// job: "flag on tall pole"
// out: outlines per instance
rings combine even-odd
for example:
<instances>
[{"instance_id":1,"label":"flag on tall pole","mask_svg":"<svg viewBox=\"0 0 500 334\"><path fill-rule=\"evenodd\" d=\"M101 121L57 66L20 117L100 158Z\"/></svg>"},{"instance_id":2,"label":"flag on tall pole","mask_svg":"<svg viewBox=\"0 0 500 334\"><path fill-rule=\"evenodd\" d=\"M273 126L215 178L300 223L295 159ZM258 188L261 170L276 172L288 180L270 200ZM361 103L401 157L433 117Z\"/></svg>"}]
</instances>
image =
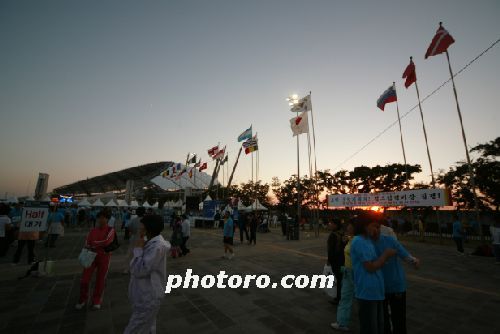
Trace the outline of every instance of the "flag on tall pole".
<instances>
[{"instance_id":1,"label":"flag on tall pole","mask_svg":"<svg viewBox=\"0 0 500 334\"><path fill-rule=\"evenodd\" d=\"M407 79L405 81L405 88L407 88L416 82L417 78L416 77L416 69L411 56L410 58L410 63L406 68L402 76L403 79Z\"/></svg>"},{"instance_id":2,"label":"flag on tall pole","mask_svg":"<svg viewBox=\"0 0 500 334\"><path fill-rule=\"evenodd\" d=\"M219 149L219 145L215 146L211 148L207 151L209 156L212 157Z\"/></svg>"},{"instance_id":3,"label":"flag on tall pole","mask_svg":"<svg viewBox=\"0 0 500 334\"><path fill-rule=\"evenodd\" d=\"M396 102L397 100L397 96L395 88L394 84L393 86L392 84L389 88L384 91L377 101L377 107L383 111L384 111L385 106L387 103Z\"/></svg>"},{"instance_id":4,"label":"flag on tall pole","mask_svg":"<svg viewBox=\"0 0 500 334\"><path fill-rule=\"evenodd\" d=\"M455 42L453 38L446 29L442 26L442 22L440 22L440 25L427 50L425 56L425 60L430 56L434 56L446 52L449 46Z\"/></svg>"},{"instance_id":5,"label":"flag on tall pole","mask_svg":"<svg viewBox=\"0 0 500 334\"><path fill-rule=\"evenodd\" d=\"M295 103L292 105L290 111L295 112L303 113L304 112L310 111L312 108L311 97L310 95L306 95L306 96L300 99Z\"/></svg>"},{"instance_id":6,"label":"flag on tall pole","mask_svg":"<svg viewBox=\"0 0 500 334\"><path fill-rule=\"evenodd\" d=\"M252 138L252 126L250 126L250 127L241 133L237 138L238 142L241 142L247 139L248 139Z\"/></svg>"},{"instance_id":7,"label":"flag on tall pole","mask_svg":"<svg viewBox=\"0 0 500 334\"><path fill-rule=\"evenodd\" d=\"M429 46L425 55L426 60L430 56L439 55L437 54L445 53L447 58L449 71L452 83L454 95L456 103L457 111L461 127L462 138L464 144L470 179L471 188L474 198L474 203L477 221L480 227L479 203L476 192L475 177L470 158L463 121L458 99L456 87L454 80L454 76L451 65L448 49L449 46L455 42L453 38L446 29L442 26L442 22L439 22L439 27ZM481 242L483 238L482 228L479 229Z\"/></svg>"},{"instance_id":8,"label":"flag on tall pole","mask_svg":"<svg viewBox=\"0 0 500 334\"><path fill-rule=\"evenodd\" d=\"M430 153L427 134L424 119L420 98L417 80L416 75L416 68L411 56L410 59L410 64L406 68L402 76L403 79L406 79L405 84L406 89L414 83L415 85L417 96L419 109L421 117L424 136L426 146L426 150L430 167L432 186L436 186L435 178L434 177L432 161ZM438 225L438 229L440 237L442 239L441 225L440 221L439 210L436 210L436 216Z\"/></svg>"},{"instance_id":9,"label":"flag on tall pole","mask_svg":"<svg viewBox=\"0 0 500 334\"><path fill-rule=\"evenodd\" d=\"M304 111L299 115L290 119L290 126L294 137L295 136L296 136L303 133L308 133L309 129L308 120L308 116L307 112Z\"/></svg>"},{"instance_id":10,"label":"flag on tall pole","mask_svg":"<svg viewBox=\"0 0 500 334\"><path fill-rule=\"evenodd\" d=\"M225 149L219 150L211 157L214 159L214 160L223 158L225 154L226 147L223 148Z\"/></svg>"},{"instance_id":11,"label":"flag on tall pole","mask_svg":"<svg viewBox=\"0 0 500 334\"><path fill-rule=\"evenodd\" d=\"M206 162L202 164L199 169L200 172L208 168L207 164Z\"/></svg>"}]
</instances>

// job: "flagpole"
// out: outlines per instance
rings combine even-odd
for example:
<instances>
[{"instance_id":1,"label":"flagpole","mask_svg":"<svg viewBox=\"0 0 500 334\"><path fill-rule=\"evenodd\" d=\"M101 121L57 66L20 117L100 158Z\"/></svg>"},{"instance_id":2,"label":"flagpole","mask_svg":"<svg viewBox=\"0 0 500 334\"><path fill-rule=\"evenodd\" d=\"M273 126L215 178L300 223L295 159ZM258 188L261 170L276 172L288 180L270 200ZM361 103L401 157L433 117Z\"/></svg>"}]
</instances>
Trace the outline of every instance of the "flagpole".
<instances>
[{"instance_id":1,"label":"flagpole","mask_svg":"<svg viewBox=\"0 0 500 334\"><path fill-rule=\"evenodd\" d=\"M300 182L300 159L299 138L299 134L297 134L297 220L296 224L297 232L300 230L299 227L301 216L301 197L300 193L301 189ZM299 114L297 110L297 119L299 116Z\"/></svg>"},{"instance_id":2,"label":"flagpole","mask_svg":"<svg viewBox=\"0 0 500 334\"><path fill-rule=\"evenodd\" d=\"M409 190L409 180L408 173L406 156L404 144L403 139L402 128L400 118L400 114L399 110L398 99L396 98L397 113L399 126L400 132L400 136L402 149L404 161L405 168L405 172L407 187ZM395 82L393 82L393 87L395 92L396 90ZM396 91L396 96L397 96L397 92Z\"/></svg>"},{"instance_id":3,"label":"flagpole","mask_svg":"<svg viewBox=\"0 0 500 334\"><path fill-rule=\"evenodd\" d=\"M418 102L419 109L422 122L422 127L426 146L426 150L428 158L430 168L432 185L435 189L436 187L436 183L434 175L432 161L429 148L427 135L421 103L417 80L415 80L415 85ZM436 217L438 226L438 230L440 238L440 243L442 243L442 233L440 220L439 209L440 208L436 207ZM411 56L410 58L410 62L413 62Z\"/></svg>"},{"instance_id":4,"label":"flagpole","mask_svg":"<svg viewBox=\"0 0 500 334\"><path fill-rule=\"evenodd\" d=\"M469 154L467 143L466 136L463 124L463 121L458 99L456 87L455 85L453 72L451 66L448 50L445 51L447 59L450 75L452 83L455 100L456 101L457 111L459 117L461 128L462 136L464 144L466 156L470 177L472 191L474 198L474 204L476 215L477 222L479 225L480 240L483 241L483 235L482 226L480 222L479 208L477 195L476 190L475 178ZM440 22L440 26L443 24Z\"/></svg>"},{"instance_id":5,"label":"flagpole","mask_svg":"<svg viewBox=\"0 0 500 334\"><path fill-rule=\"evenodd\" d=\"M229 178L228 184L228 188L230 187L232 182L233 176L239 160L240 155L242 151L242 147L241 145L238 153L237 158L233 166L233 169L231 174Z\"/></svg>"},{"instance_id":6,"label":"flagpole","mask_svg":"<svg viewBox=\"0 0 500 334\"><path fill-rule=\"evenodd\" d=\"M316 147L315 129L314 120L314 116L312 102L312 91L310 91L309 94L309 99L311 108L311 112L313 139L313 143L314 165L314 181L316 197L316 213L317 219L316 226L317 226L315 234L316 237L319 237L319 190L317 186L317 168Z\"/></svg>"}]
</instances>

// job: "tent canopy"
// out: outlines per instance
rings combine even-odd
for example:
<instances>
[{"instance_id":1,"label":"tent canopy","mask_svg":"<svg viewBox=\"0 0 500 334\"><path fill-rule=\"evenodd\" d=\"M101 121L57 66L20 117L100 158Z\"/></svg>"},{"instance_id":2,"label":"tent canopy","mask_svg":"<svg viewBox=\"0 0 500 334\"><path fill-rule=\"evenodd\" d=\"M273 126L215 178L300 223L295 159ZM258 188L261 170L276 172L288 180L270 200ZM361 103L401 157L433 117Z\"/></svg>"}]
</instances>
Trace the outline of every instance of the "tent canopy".
<instances>
[{"instance_id":1,"label":"tent canopy","mask_svg":"<svg viewBox=\"0 0 500 334\"><path fill-rule=\"evenodd\" d=\"M92 205L92 206L97 207L103 207L104 205L104 204L101 199L97 199Z\"/></svg>"},{"instance_id":2,"label":"tent canopy","mask_svg":"<svg viewBox=\"0 0 500 334\"><path fill-rule=\"evenodd\" d=\"M86 197L85 199L84 199L78 203L78 206L81 207L90 207L91 205L91 204Z\"/></svg>"},{"instance_id":3,"label":"tent canopy","mask_svg":"<svg viewBox=\"0 0 500 334\"><path fill-rule=\"evenodd\" d=\"M143 201L145 202L141 205L145 208L151 208L151 205L147 202L149 201Z\"/></svg>"},{"instance_id":4,"label":"tent canopy","mask_svg":"<svg viewBox=\"0 0 500 334\"><path fill-rule=\"evenodd\" d=\"M132 208L138 208L139 206L137 201L136 200L132 200L134 201L131 201L130 206Z\"/></svg>"},{"instance_id":5,"label":"tent canopy","mask_svg":"<svg viewBox=\"0 0 500 334\"><path fill-rule=\"evenodd\" d=\"M250 209L252 211L267 211L268 209L264 206L262 205L258 199L257 199L247 208Z\"/></svg>"},{"instance_id":6,"label":"tent canopy","mask_svg":"<svg viewBox=\"0 0 500 334\"><path fill-rule=\"evenodd\" d=\"M115 207L119 205L112 199L104 206L109 207Z\"/></svg>"},{"instance_id":7,"label":"tent canopy","mask_svg":"<svg viewBox=\"0 0 500 334\"><path fill-rule=\"evenodd\" d=\"M118 206L121 207L128 207L128 205L126 201L124 200L118 200Z\"/></svg>"}]
</instances>

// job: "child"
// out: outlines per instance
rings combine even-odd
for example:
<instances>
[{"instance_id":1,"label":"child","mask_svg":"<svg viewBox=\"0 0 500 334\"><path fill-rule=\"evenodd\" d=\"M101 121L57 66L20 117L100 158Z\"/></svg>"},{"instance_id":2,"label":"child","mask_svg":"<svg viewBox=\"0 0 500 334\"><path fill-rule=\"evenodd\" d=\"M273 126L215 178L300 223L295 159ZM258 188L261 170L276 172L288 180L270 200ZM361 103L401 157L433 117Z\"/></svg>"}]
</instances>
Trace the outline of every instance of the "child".
<instances>
[{"instance_id":1,"label":"child","mask_svg":"<svg viewBox=\"0 0 500 334\"><path fill-rule=\"evenodd\" d=\"M167 278L166 267L167 255L170 248L170 243L164 239L160 233L163 230L164 226L162 217L157 215L146 215L142 220L140 237L136 242L136 246L134 249L134 257L130 264L130 272L131 276L129 286L129 298L132 304L132 314L128 324L124 332L125 334L136 333L156 333L156 319L164 294ZM144 232L147 238L146 243L144 240Z\"/></svg>"}]
</instances>

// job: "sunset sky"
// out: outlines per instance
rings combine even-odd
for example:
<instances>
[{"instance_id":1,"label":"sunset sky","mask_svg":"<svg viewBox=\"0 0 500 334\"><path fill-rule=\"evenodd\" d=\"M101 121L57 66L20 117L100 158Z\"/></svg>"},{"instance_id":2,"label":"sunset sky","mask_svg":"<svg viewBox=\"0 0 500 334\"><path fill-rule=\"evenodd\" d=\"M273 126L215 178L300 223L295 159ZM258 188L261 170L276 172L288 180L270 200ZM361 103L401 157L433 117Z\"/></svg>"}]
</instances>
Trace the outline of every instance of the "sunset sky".
<instances>
[{"instance_id":1,"label":"sunset sky","mask_svg":"<svg viewBox=\"0 0 500 334\"><path fill-rule=\"evenodd\" d=\"M237 136L251 125L258 134L260 154L260 179L269 183L274 175L284 180L297 171L296 144L288 124L292 116L285 98L292 93L304 95L311 91L316 130L318 168L336 171L362 165L371 166L403 161L398 127L394 126L357 155L340 166L343 161L396 120L396 104L387 104L384 112L376 108L376 99L395 80L402 115L417 103L415 88L405 89L401 77L410 57L414 57L421 96L425 96L449 78L446 56L440 55L424 60L424 54L441 20L456 42L449 48L452 67L456 72L500 37L500 1L268 1L4 1L0 2L0 154L0 196L33 194L38 172L50 173L49 189L82 179L142 164L159 161L183 161L190 151L208 160L207 149L218 143L227 146L231 166L238 151ZM455 79L469 146L492 140L500 135L498 97L500 90L500 42ZM423 104L435 172L466 158L451 83ZM422 165L424 171L416 178L421 181L431 181L419 113L416 109L401 121L408 163ZM251 156L242 156L234 178L237 183L251 179ZM306 136L301 135L301 171L306 174Z\"/></svg>"}]
</instances>

